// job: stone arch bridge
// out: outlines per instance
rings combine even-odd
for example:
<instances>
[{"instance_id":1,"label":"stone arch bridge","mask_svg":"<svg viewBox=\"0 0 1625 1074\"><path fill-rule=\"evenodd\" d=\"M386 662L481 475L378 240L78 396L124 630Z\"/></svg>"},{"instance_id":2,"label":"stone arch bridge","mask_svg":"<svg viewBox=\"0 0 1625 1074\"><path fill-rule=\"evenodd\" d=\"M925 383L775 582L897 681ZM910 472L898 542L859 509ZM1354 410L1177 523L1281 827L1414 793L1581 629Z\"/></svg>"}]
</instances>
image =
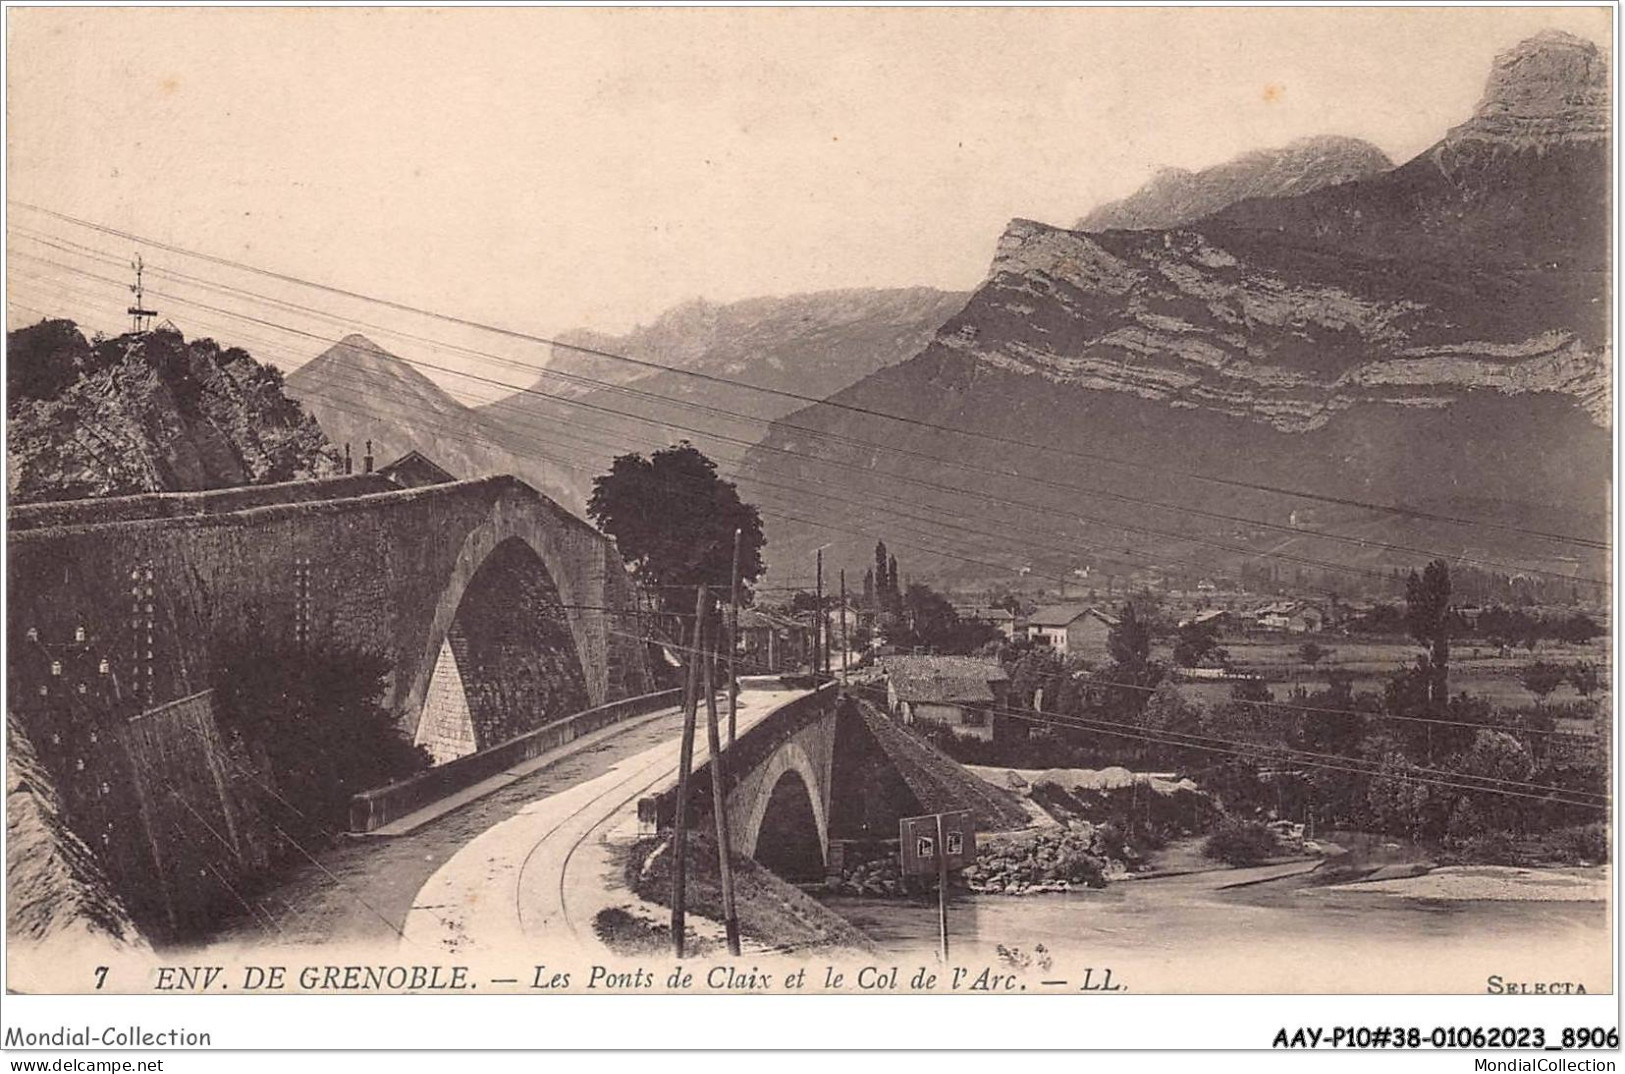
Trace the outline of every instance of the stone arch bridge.
<instances>
[{"instance_id":1,"label":"stone arch bridge","mask_svg":"<svg viewBox=\"0 0 1625 1074\"><path fill-rule=\"evenodd\" d=\"M851 690L831 682L774 709L740 733L736 743L724 752L724 801L733 849L792 881L817 881L842 867L836 844L896 840L898 818L945 809L973 808L983 820L1018 828L1026 819L1018 807L997 802L993 791L978 791L979 781L901 731L877 708L859 703L862 687ZM710 833L715 817L708 759L697 767L689 783L691 831ZM677 792L674 778L638 803L641 829L668 832L674 821Z\"/></svg>"},{"instance_id":2,"label":"stone arch bridge","mask_svg":"<svg viewBox=\"0 0 1625 1074\"><path fill-rule=\"evenodd\" d=\"M633 591L613 542L516 478L504 476L403 489L376 473L266 486L20 506L9 512L8 672L15 712L68 708L59 718L127 717L209 688L219 642L256 633L309 646L341 645L380 654L388 664L387 702L405 731L441 759L489 746L561 716L651 689Z\"/></svg>"},{"instance_id":3,"label":"stone arch bridge","mask_svg":"<svg viewBox=\"0 0 1625 1074\"><path fill-rule=\"evenodd\" d=\"M612 542L519 480L505 476L408 488L371 473L266 486L26 505L8 511L8 735L32 748L69 827L143 931L172 938L202 936L243 901L238 885L287 851L287 824L308 821L299 805L275 793L257 756L219 731L211 688L224 642L261 639L285 658L300 647L361 649L384 659L386 703L406 733L442 761L488 747L594 706L649 692L650 681L632 588Z\"/></svg>"}]
</instances>

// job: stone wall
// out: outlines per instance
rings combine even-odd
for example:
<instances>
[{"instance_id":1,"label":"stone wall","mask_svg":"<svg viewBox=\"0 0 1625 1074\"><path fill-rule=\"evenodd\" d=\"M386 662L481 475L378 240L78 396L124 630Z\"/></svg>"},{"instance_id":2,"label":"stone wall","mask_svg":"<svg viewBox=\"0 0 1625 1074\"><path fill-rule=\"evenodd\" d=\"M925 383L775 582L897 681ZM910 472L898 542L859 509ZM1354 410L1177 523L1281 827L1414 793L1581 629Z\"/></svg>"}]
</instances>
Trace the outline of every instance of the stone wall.
<instances>
[{"instance_id":1,"label":"stone wall","mask_svg":"<svg viewBox=\"0 0 1625 1074\"><path fill-rule=\"evenodd\" d=\"M56 526L85 525L156 518L223 513L253 507L324 500L391 491L400 487L377 472L212 490L154 493L126 496L90 498L15 505L8 512L8 529L16 531Z\"/></svg>"},{"instance_id":2,"label":"stone wall","mask_svg":"<svg viewBox=\"0 0 1625 1074\"><path fill-rule=\"evenodd\" d=\"M129 720L120 736L127 763L129 787L145 839L142 854L127 854L118 885L143 919L163 919L171 936L200 935L223 913L250 910L241 889L268 867L283 840L278 809L292 811L295 804L278 801L269 775L238 746L227 743L217 728L210 691L161 706Z\"/></svg>"},{"instance_id":3,"label":"stone wall","mask_svg":"<svg viewBox=\"0 0 1625 1074\"><path fill-rule=\"evenodd\" d=\"M113 900L126 909L144 934L163 940L197 936L223 914L248 908L242 890L268 867L281 842L271 778L252 759L226 741L217 729L210 692L202 692L123 719L110 710L105 720L75 719L73 708L58 709L51 720L35 707L31 730L13 713L13 738L34 742L36 778L49 793L64 825L88 851Z\"/></svg>"}]
</instances>

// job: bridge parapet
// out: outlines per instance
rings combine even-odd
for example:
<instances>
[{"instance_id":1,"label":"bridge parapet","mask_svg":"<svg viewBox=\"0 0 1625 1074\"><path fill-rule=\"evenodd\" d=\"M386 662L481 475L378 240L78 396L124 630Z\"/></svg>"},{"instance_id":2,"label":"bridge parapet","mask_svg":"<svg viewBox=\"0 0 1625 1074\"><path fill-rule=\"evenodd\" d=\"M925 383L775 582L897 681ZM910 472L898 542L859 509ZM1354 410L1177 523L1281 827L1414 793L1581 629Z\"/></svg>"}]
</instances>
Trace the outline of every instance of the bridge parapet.
<instances>
[{"instance_id":1,"label":"bridge parapet","mask_svg":"<svg viewBox=\"0 0 1625 1074\"><path fill-rule=\"evenodd\" d=\"M8 531L15 532L61 526L91 525L227 513L253 507L311 502L401 491L400 487L377 472L219 489L169 492L12 505L7 512Z\"/></svg>"},{"instance_id":2,"label":"bridge parapet","mask_svg":"<svg viewBox=\"0 0 1625 1074\"><path fill-rule=\"evenodd\" d=\"M681 702L681 689L671 689L601 705L554 722L488 748L436 766L407 779L354 795L351 801L350 830L357 833L367 833L607 726L674 706Z\"/></svg>"}]
</instances>

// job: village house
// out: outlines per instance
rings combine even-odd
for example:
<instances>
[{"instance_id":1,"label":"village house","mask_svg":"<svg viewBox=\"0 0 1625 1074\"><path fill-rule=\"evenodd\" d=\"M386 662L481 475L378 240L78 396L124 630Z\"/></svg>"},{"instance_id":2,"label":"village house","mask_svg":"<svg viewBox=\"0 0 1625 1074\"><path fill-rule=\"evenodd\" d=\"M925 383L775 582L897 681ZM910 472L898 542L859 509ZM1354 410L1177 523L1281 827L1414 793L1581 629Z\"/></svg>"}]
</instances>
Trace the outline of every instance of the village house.
<instances>
[{"instance_id":1,"label":"village house","mask_svg":"<svg viewBox=\"0 0 1625 1074\"><path fill-rule=\"evenodd\" d=\"M1075 656L1090 662L1104 662L1109 654L1107 638L1119 620L1096 608L1083 605L1053 605L1038 610L1028 620L1027 637L1037 645L1048 645L1061 655Z\"/></svg>"},{"instance_id":2,"label":"village house","mask_svg":"<svg viewBox=\"0 0 1625 1074\"><path fill-rule=\"evenodd\" d=\"M951 728L959 733L990 740L994 737L993 710L1004 707L1007 701L1008 673L996 662L956 656L895 656L882 658L881 666L886 678L888 710L904 724L931 723Z\"/></svg>"},{"instance_id":3,"label":"village house","mask_svg":"<svg viewBox=\"0 0 1625 1074\"><path fill-rule=\"evenodd\" d=\"M1005 608L986 606L971 606L956 610L962 620L980 622L993 626L1008 640L1015 639L1018 625L1015 615Z\"/></svg>"},{"instance_id":4,"label":"village house","mask_svg":"<svg viewBox=\"0 0 1625 1074\"><path fill-rule=\"evenodd\" d=\"M1255 624L1259 629L1292 633L1320 632L1325 625L1325 615L1313 605L1295 601L1277 601L1255 610L1253 614Z\"/></svg>"},{"instance_id":5,"label":"village house","mask_svg":"<svg viewBox=\"0 0 1625 1074\"><path fill-rule=\"evenodd\" d=\"M1225 609L1209 608L1199 611L1191 616L1181 620L1177 624L1179 628L1194 627L1207 627L1216 632L1229 625L1230 618L1229 614Z\"/></svg>"}]
</instances>

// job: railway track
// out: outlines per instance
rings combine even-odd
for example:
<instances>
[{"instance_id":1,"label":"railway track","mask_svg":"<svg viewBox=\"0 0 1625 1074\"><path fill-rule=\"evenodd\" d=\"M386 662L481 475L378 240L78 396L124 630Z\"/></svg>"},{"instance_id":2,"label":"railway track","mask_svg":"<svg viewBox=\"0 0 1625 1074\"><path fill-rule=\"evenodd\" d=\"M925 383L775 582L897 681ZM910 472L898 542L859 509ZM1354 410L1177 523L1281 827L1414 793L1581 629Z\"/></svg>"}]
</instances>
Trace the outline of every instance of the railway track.
<instances>
[{"instance_id":1,"label":"railway track","mask_svg":"<svg viewBox=\"0 0 1625 1074\"><path fill-rule=\"evenodd\" d=\"M628 898L602 876L591 875L579 852L616 826L633 821L628 809L641 797L661 787L676 774L681 740L676 737L624 760L596 778L536 800L518 813L479 834L441 866L419 890L405 921L403 942L458 956L511 954L514 950L569 951L596 944L591 921L599 908ZM803 691L746 691L740 697L739 729L746 732L775 708L802 695ZM702 733L693 747L696 768L710 756Z\"/></svg>"}]
</instances>

